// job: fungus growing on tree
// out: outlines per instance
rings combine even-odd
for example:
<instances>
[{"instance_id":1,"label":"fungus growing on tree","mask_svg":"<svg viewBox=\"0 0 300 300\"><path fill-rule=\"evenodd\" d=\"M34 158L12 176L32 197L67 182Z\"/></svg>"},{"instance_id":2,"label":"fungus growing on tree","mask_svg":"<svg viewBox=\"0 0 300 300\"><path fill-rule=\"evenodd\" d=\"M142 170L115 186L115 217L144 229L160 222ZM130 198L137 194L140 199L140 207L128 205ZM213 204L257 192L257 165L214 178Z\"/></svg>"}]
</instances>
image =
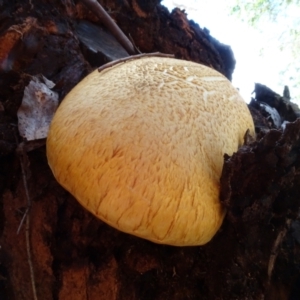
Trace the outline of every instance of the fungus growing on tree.
<instances>
[{"instance_id":1,"label":"fungus growing on tree","mask_svg":"<svg viewBox=\"0 0 300 300\"><path fill-rule=\"evenodd\" d=\"M96 70L85 78L67 95L58 109L51 124L47 141L47 153L49 164L56 179L67 190L90 212L108 224L124 232L158 243L180 246L202 245L210 241L222 224L225 212L219 201L219 182L223 165L223 155L234 153L243 142L244 135L248 129L254 135L254 127L252 118L246 104L236 90L226 78L215 70L199 64L187 61L161 57L146 57L120 63L99 72Z\"/></svg>"}]
</instances>

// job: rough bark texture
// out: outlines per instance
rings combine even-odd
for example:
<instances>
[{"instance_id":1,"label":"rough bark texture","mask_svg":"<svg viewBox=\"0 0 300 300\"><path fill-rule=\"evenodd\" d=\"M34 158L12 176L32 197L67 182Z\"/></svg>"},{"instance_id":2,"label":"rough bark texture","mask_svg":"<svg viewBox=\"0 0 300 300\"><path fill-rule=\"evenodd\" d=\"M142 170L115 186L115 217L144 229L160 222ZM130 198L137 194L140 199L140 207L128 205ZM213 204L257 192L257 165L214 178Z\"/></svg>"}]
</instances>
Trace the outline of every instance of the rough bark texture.
<instances>
[{"instance_id":1,"label":"rough bark texture","mask_svg":"<svg viewBox=\"0 0 300 300\"><path fill-rule=\"evenodd\" d=\"M54 82L61 99L74 85L94 68L108 61L129 55L91 13L78 1L67 0L43 1L5 1L0 2L0 191L0 300L34 299L32 285L36 287L37 298L45 300L128 299L300 299L300 225L299 214L300 174L300 120L294 122L299 115L299 110L286 97L280 97L262 85L256 85L256 97L250 105L258 133L256 141L249 142L230 158L226 156L221 183L221 199L229 211L221 229L212 242L205 246L184 248L158 245L117 231L91 216L55 181L47 164L44 147L28 152L28 160L15 153L16 146L21 140L18 135L16 113L22 99L24 88L32 76L41 74ZM126 34L131 36L138 48L143 52L159 52L173 53L179 58L195 61L210 66L231 78L235 62L230 48L218 42L196 24L187 20L185 14L179 10L174 10L171 14L156 0L149 1L137 0L103 0L102 4ZM31 280L26 239L26 224L17 232L27 204L20 162L24 162L29 194L32 201L30 213L29 239L35 280ZM284 132L281 125L284 120L295 123L286 124ZM280 117L279 126L275 121L278 112Z\"/></svg>"}]
</instances>

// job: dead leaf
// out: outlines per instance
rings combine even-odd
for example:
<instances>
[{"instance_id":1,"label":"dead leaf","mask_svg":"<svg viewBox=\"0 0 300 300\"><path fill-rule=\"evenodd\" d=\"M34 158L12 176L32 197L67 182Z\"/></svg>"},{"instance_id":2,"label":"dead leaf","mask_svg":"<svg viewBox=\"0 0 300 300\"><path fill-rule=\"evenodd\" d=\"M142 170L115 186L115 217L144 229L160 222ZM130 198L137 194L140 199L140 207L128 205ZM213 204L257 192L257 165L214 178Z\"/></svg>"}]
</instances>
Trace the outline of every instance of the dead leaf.
<instances>
[{"instance_id":1,"label":"dead leaf","mask_svg":"<svg viewBox=\"0 0 300 300\"><path fill-rule=\"evenodd\" d=\"M47 136L50 124L58 105L58 94L51 90L55 85L54 83L43 76L37 77L33 76L31 82L24 88L24 94L21 105L17 113L18 117L18 125L19 131L21 136L25 138L29 141L39 139L46 138Z\"/></svg>"}]
</instances>

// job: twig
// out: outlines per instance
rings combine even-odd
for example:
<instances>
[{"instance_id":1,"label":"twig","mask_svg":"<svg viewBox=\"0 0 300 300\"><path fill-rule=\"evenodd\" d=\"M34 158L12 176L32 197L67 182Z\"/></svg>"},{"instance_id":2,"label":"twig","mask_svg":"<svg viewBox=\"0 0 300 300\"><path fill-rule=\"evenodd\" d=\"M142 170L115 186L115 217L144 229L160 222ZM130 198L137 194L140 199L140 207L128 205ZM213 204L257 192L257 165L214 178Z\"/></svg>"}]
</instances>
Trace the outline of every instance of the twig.
<instances>
[{"instance_id":1,"label":"twig","mask_svg":"<svg viewBox=\"0 0 300 300\"><path fill-rule=\"evenodd\" d=\"M172 58L176 57L172 54L168 54L157 52L153 52L155 53L145 53L134 55L131 56L118 59L105 64L99 67L98 70L100 72L107 68L111 67L122 62L125 62L145 57L153 57L151 56L160 57L167 57Z\"/></svg>"},{"instance_id":2,"label":"twig","mask_svg":"<svg viewBox=\"0 0 300 300\"><path fill-rule=\"evenodd\" d=\"M26 245L28 260L29 267L30 271L30 275L32 287L33 297L34 300L38 300L37 296L35 279L31 253L30 240L30 215L28 214L27 213L26 220L25 234L26 238Z\"/></svg>"},{"instance_id":3,"label":"twig","mask_svg":"<svg viewBox=\"0 0 300 300\"><path fill-rule=\"evenodd\" d=\"M290 227L291 223L291 219L286 220L286 224L285 228L281 231L279 233L276 239L272 248L271 253L269 260L268 268L268 272L269 282L273 271L274 266L278 253L278 249L286 235L286 234Z\"/></svg>"},{"instance_id":4,"label":"twig","mask_svg":"<svg viewBox=\"0 0 300 300\"><path fill-rule=\"evenodd\" d=\"M25 170L28 168L24 167L28 165L28 158L26 152L29 152L45 145L46 141L46 139L38 139L40 140L36 140L25 143L20 143L17 148L17 153L19 156L20 161L22 167L22 162L23 164L22 170L23 182L27 182L27 178ZM21 221L17 230L17 234L19 234L28 213L29 213L31 206L31 201L29 195L28 188L27 190L27 185L26 183L26 187L24 183L25 192L27 201L27 207L24 213Z\"/></svg>"},{"instance_id":5,"label":"twig","mask_svg":"<svg viewBox=\"0 0 300 300\"><path fill-rule=\"evenodd\" d=\"M17 154L18 154L22 172L22 176L25 193L27 202L27 208L25 212L21 222L18 229L18 234L26 218L25 232L26 248L31 280L33 297L34 300L38 300L37 295L35 278L31 252L30 237L30 216L29 212L31 207L31 200L29 194L27 182L26 170L28 166L28 161L27 152L26 154L24 143L20 143L17 149Z\"/></svg>"},{"instance_id":6,"label":"twig","mask_svg":"<svg viewBox=\"0 0 300 300\"><path fill-rule=\"evenodd\" d=\"M291 219L287 219L285 228L279 232L279 233L275 241L271 250L271 254L269 260L267 273L268 277L268 279L266 287L266 291L265 295L269 294L268 293L271 282L271 279L273 271L277 257L279 252L279 248L283 241L287 233L290 228L292 220Z\"/></svg>"},{"instance_id":7,"label":"twig","mask_svg":"<svg viewBox=\"0 0 300 300\"><path fill-rule=\"evenodd\" d=\"M27 202L27 207L24 213L21 221L17 230L17 234L19 234L23 224L30 210L31 206L31 200L29 196L28 186L27 184L28 172L25 171L28 170L28 165L29 163L27 154L25 148L25 143L19 143L17 147L16 152L19 158L20 163L21 167L22 177L25 193L26 198Z\"/></svg>"},{"instance_id":8,"label":"twig","mask_svg":"<svg viewBox=\"0 0 300 300\"><path fill-rule=\"evenodd\" d=\"M19 234L23 225L25 220L26 220L26 218L29 213L31 207L27 207L24 213L23 212L23 216L17 230L17 235ZM23 180L24 182L24 179Z\"/></svg>"},{"instance_id":9,"label":"twig","mask_svg":"<svg viewBox=\"0 0 300 300\"><path fill-rule=\"evenodd\" d=\"M135 43L132 36L129 34L129 38L133 45L137 54L142 54L142 53L138 48Z\"/></svg>"},{"instance_id":10,"label":"twig","mask_svg":"<svg viewBox=\"0 0 300 300\"><path fill-rule=\"evenodd\" d=\"M104 9L97 1L98 0L81 0L84 5L97 15L100 20L109 30L118 41L125 49L130 55L136 54L136 51L132 43L114 21L110 16Z\"/></svg>"}]
</instances>

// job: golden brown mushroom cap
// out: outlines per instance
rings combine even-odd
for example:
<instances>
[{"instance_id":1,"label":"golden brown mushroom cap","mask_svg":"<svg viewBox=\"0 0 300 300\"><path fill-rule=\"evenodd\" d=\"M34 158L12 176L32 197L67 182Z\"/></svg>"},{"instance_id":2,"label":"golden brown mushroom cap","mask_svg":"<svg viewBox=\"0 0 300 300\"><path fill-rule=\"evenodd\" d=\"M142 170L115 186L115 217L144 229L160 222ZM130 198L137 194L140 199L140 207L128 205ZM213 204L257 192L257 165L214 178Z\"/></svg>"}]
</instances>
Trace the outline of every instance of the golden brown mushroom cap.
<instances>
[{"instance_id":1,"label":"golden brown mushroom cap","mask_svg":"<svg viewBox=\"0 0 300 300\"><path fill-rule=\"evenodd\" d=\"M209 242L221 225L225 212L219 201L219 180L222 170L224 153L231 155L243 142L243 136L248 128L252 134L254 130L252 118L245 103L237 91L224 76L212 69L192 62L162 57L147 57L115 65L99 73L97 69L81 81L65 98L56 113L51 125L47 142L47 153L49 164L58 182L76 198L86 209L105 222L122 231L159 243L181 246L200 245Z\"/></svg>"}]
</instances>

